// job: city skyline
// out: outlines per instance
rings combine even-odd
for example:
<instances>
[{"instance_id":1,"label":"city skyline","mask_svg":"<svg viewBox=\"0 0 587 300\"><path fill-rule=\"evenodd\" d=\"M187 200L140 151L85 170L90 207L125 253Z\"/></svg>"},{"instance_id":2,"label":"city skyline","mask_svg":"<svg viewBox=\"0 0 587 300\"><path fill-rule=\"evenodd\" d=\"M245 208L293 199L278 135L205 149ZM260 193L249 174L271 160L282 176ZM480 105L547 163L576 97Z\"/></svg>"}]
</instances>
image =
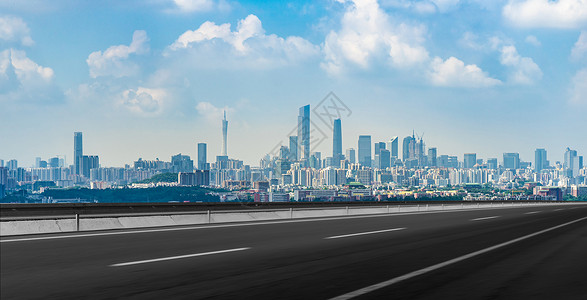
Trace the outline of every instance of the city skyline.
<instances>
[{"instance_id":1,"label":"city skyline","mask_svg":"<svg viewBox=\"0 0 587 300\"><path fill-rule=\"evenodd\" d=\"M81 131L88 138L85 147L90 153L98 153L104 165L121 166L140 157L147 159L168 157L180 152L196 157L195 143L206 142L210 154L222 153L222 116L225 110L230 117L229 154L253 165L280 140L285 145L300 106L317 104L331 90L354 112L344 119L343 149L355 148L358 135L371 135L373 140L386 142L395 135L401 140L413 130L426 135L426 146L438 148L438 154L461 155L474 152L480 157L500 157L503 152L519 152L522 159L531 161L536 148L545 148L552 157L563 157L566 146L585 153L587 120L587 14L574 14L564 2L526 1L372 1L309 1L262 3L251 1L201 1L190 6L181 1L163 1L102 4L61 0L47 4L24 1L0 3L5 31L0 36L0 71L0 157L33 165L35 157L65 156L72 164L70 132ZM322 143L316 150L329 154L330 143ZM583 12L587 5L580 1L576 9ZM523 7L536 14L521 14Z\"/></svg>"}]
</instances>

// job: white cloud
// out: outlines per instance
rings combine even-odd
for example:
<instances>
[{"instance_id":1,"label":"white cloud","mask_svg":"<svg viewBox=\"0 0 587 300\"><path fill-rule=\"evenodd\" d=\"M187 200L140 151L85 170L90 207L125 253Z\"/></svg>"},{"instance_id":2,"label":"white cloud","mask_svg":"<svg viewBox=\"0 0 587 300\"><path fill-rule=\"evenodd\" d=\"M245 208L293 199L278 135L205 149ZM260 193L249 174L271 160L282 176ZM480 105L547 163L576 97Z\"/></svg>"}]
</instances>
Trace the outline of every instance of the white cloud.
<instances>
[{"instance_id":1,"label":"white cloud","mask_svg":"<svg viewBox=\"0 0 587 300\"><path fill-rule=\"evenodd\" d=\"M520 56L515 47L511 45L503 46L500 51L500 61L502 65L507 66L512 70L510 74L510 82L517 84L532 84L542 78L542 72L538 65L530 58Z\"/></svg>"},{"instance_id":2,"label":"white cloud","mask_svg":"<svg viewBox=\"0 0 587 300\"><path fill-rule=\"evenodd\" d=\"M560 0L556 1L548 0L511 0L508 4L504 6L502 13L505 18L514 25L522 27L539 28L578 28L587 24L587 1L583 0Z\"/></svg>"},{"instance_id":3,"label":"white cloud","mask_svg":"<svg viewBox=\"0 0 587 300\"><path fill-rule=\"evenodd\" d=\"M526 42L537 47L541 46L541 42L533 35L530 35L525 38L525 42Z\"/></svg>"},{"instance_id":4,"label":"white cloud","mask_svg":"<svg viewBox=\"0 0 587 300\"><path fill-rule=\"evenodd\" d=\"M102 53L102 51L96 51L91 53L86 61L89 67L90 77L95 78L101 76L108 76L121 77L134 75L138 72L139 66L127 60L131 54L142 54L149 51L148 41L149 40L145 31L141 30L136 30L133 35L131 44L129 46L123 45L112 46L110 47Z\"/></svg>"},{"instance_id":5,"label":"white cloud","mask_svg":"<svg viewBox=\"0 0 587 300\"><path fill-rule=\"evenodd\" d=\"M51 68L41 66L26 56L25 51L14 49L7 49L0 52L0 100L13 100L18 101L25 100L30 102L46 103L60 101L62 94L53 84L52 80L54 76L54 72Z\"/></svg>"},{"instance_id":6,"label":"white cloud","mask_svg":"<svg viewBox=\"0 0 587 300\"><path fill-rule=\"evenodd\" d=\"M587 105L587 68L578 71L572 80L571 89L571 95L570 102L574 104L580 104Z\"/></svg>"},{"instance_id":7,"label":"white cloud","mask_svg":"<svg viewBox=\"0 0 587 300\"><path fill-rule=\"evenodd\" d=\"M473 64L469 65L465 65L462 61L454 57L451 57L444 61L440 58L436 57L432 62L431 67L432 70L429 74L430 80L434 85L452 87L489 87L501 84L501 81L490 77L477 66Z\"/></svg>"},{"instance_id":8,"label":"white cloud","mask_svg":"<svg viewBox=\"0 0 587 300\"><path fill-rule=\"evenodd\" d=\"M238 23L236 31L231 31L231 25L227 23L218 25L212 22L205 22L196 30L189 30L184 33L171 45L166 53L167 56L175 55L174 51L185 51L191 60L201 64L212 64L216 67L237 67L242 64L251 67L272 67L301 61L319 55L319 47L300 37L294 36L283 38L273 34L266 35L260 20L254 15L249 15Z\"/></svg>"},{"instance_id":9,"label":"white cloud","mask_svg":"<svg viewBox=\"0 0 587 300\"><path fill-rule=\"evenodd\" d=\"M0 17L0 39L9 42L19 42L23 45L30 46L34 44L34 42L30 36L30 31L26 23L21 19L17 17L8 16Z\"/></svg>"},{"instance_id":10,"label":"white cloud","mask_svg":"<svg viewBox=\"0 0 587 300\"><path fill-rule=\"evenodd\" d=\"M587 53L587 31L582 31L577 41L572 49L571 54L571 58L578 61L582 59Z\"/></svg>"},{"instance_id":11,"label":"white cloud","mask_svg":"<svg viewBox=\"0 0 587 300\"><path fill-rule=\"evenodd\" d=\"M217 107L209 102L203 101L196 104L196 109L200 115L204 117L207 121L215 123L220 124L220 121L223 117L224 112L226 111L228 117L234 113L234 109L226 106L222 108Z\"/></svg>"},{"instance_id":12,"label":"white cloud","mask_svg":"<svg viewBox=\"0 0 587 300\"><path fill-rule=\"evenodd\" d=\"M214 3L212 0L173 0L174 3L180 11L185 12L210 11L209 10L213 9Z\"/></svg>"},{"instance_id":13,"label":"white cloud","mask_svg":"<svg viewBox=\"0 0 587 300\"><path fill-rule=\"evenodd\" d=\"M119 103L133 113L143 116L152 116L159 115L163 111L165 104L164 100L166 99L167 94L164 89L154 89L142 87L138 87L137 89L129 89L122 92L121 98Z\"/></svg>"},{"instance_id":14,"label":"white cloud","mask_svg":"<svg viewBox=\"0 0 587 300\"><path fill-rule=\"evenodd\" d=\"M349 64L365 69L369 67L372 60L376 57L386 60L396 67L405 67L424 62L429 59L427 50L422 45L424 40L425 28L421 26L411 26L404 24L392 24L390 18L379 6L376 0L355 0L350 3L345 1L346 9L341 21L341 27L339 31L332 31L328 34L324 43L325 62L321 66L331 73L339 73Z\"/></svg>"},{"instance_id":15,"label":"white cloud","mask_svg":"<svg viewBox=\"0 0 587 300\"><path fill-rule=\"evenodd\" d=\"M441 12L444 12L454 8L459 4L460 0L431 0L438 8Z\"/></svg>"}]
</instances>

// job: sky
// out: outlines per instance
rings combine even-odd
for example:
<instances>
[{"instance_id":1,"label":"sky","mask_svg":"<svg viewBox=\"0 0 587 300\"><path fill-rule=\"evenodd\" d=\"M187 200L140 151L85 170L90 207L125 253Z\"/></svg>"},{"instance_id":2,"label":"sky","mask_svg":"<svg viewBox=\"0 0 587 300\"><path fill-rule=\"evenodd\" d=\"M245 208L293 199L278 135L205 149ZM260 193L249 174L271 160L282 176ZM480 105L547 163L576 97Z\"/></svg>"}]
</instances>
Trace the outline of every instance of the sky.
<instances>
[{"instance_id":1,"label":"sky","mask_svg":"<svg viewBox=\"0 0 587 300\"><path fill-rule=\"evenodd\" d=\"M404 137L413 133L423 137L427 147L436 147L439 154L457 155L462 160L463 153L477 153L477 158L501 158L503 152L519 152L523 161L533 161L535 148L546 148L550 162L562 161L566 146L587 156L587 0L392 0L240 1L218 0L135 0L124 1L36 0L0 0L0 160L18 159L19 166L30 167L38 156L45 159L63 154L71 164L73 155L73 131L83 131L85 155L99 155L101 166L122 166L138 159L170 161L171 155L182 153L197 158L197 143L208 143L208 161L221 154L221 120L224 109L228 117L228 156L255 166L293 131L297 124L298 107L324 108L324 100L331 92L348 108L342 116L343 148L357 148L358 135L372 135L372 142L387 141L394 136ZM323 133L324 141L312 148L324 157L332 155L332 131L312 114L313 128Z\"/></svg>"}]
</instances>

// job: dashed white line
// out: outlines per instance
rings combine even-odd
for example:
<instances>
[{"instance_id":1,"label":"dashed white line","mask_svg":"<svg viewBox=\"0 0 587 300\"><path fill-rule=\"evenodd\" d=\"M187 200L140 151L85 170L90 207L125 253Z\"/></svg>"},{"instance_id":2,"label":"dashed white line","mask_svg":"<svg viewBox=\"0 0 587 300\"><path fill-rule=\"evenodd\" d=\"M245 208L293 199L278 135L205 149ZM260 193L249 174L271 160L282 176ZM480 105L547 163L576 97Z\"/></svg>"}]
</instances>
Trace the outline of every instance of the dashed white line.
<instances>
[{"instance_id":1,"label":"dashed white line","mask_svg":"<svg viewBox=\"0 0 587 300\"><path fill-rule=\"evenodd\" d=\"M484 217L472 219L469 221L476 221L485 220L497 218L501 217L499 216L490 216L488 217Z\"/></svg>"},{"instance_id":2,"label":"dashed white line","mask_svg":"<svg viewBox=\"0 0 587 300\"><path fill-rule=\"evenodd\" d=\"M488 252L513 244L527 239L568 225L582 221L587 219L587 217L578 219L562 224L527 235L490 247L474 252L434 265L379 283L332 298L330 300L341 300L354 298L374 291L383 288L390 286L399 282L407 280L421 275L447 266Z\"/></svg>"},{"instance_id":3,"label":"dashed white line","mask_svg":"<svg viewBox=\"0 0 587 300\"><path fill-rule=\"evenodd\" d=\"M387 232L403 230L407 228L392 228L394 229L389 229L381 230L366 232L357 233L341 235L335 236L327 237L324 239L335 239L349 237L357 236L362 235L374 234Z\"/></svg>"},{"instance_id":4,"label":"dashed white line","mask_svg":"<svg viewBox=\"0 0 587 300\"><path fill-rule=\"evenodd\" d=\"M128 262L113 264L109 267L117 267L133 265L140 264L156 262L163 261L179 259L201 256L217 254L232 252L241 251L251 249L248 247L243 248L239 248L223 250L207 252L184 255L160 258L145 260Z\"/></svg>"},{"instance_id":5,"label":"dashed white line","mask_svg":"<svg viewBox=\"0 0 587 300\"><path fill-rule=\"evenodd\" d=\"M533 212L529 212L523 213L529 215L530 214L534 214L542 212L540 211L531 211Z\"/></svg>"}]
</instances>

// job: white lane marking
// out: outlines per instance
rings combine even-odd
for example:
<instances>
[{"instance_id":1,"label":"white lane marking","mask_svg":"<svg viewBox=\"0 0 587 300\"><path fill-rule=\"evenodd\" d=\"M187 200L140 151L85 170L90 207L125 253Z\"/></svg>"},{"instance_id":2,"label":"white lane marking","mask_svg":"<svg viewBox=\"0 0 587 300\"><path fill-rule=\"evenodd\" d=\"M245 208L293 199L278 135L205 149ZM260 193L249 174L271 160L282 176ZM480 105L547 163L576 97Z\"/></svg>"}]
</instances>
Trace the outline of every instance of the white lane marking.
<instances>
[{"instance_id":1,"label":"white lane marking","mask_svg":"<svg viewBox=\"0 0 587 300\"><path fill-rule=\"evenodd\" d=\"M501 217L499 216L491 216L489 217L484 217L472 219L469 221L476 221L485 220L497 218Z\"/></svg>"},{"instance_id":2,"label":"white lane marking","mask_svg":"<svg viewBox=\"0 0 587 300\"><path fill-rule=\"evenodd\" d=\"M553 211L561 211L566 209L556 209Z\"/></svg>"},{"instance_id":3,"label":"white lane marking","mask_svg":"<svg viewBox=\"0 0 587 300\"><path fill-rule=\"evenodd\" d=\"M437 264L388 280L354 291L329 299L332 300L341 300L354 298L397 283L447 266L488 252L528 239L541 234L566 226L582 221L587 219L587 217L578 219L562 224L527 235L493 246L477 251Z\"/></svg>"},{"instance_id":4,"label":"white lane marking","mask_svg":"<svg viewBox=\"0 0 587 300\"><path fill-rule=\"evenodd\" d=\"M239 248L223 250L207 252L184 255L160 258L145 260L120 263L110 265L110 267L117 267L133 265L140 264L156 262L163 261L179 259L201 256L219 254L231 252L242 251L250 249L250 247L243 248Z\"/></svg>"},{"instance_id":5,"label":"white lane marking","mask_svg":"<svg viewBox=\"0 0 587 300\"><path fill-rule=\"evenodd\" d=\"M77 234L61 235L55 235L39 237L20 238L8 239L0 239L0 243L34 241L71 238L73 238L118 235L144 233L165 232L170 231L193 230L203 229L222 228L245 226L267 225L308 222L325 221L335 220L368 218L397 216L431 214L454 213L483 210L506 209L516 209L522 207L512 207L507 206L503 207L487 207L453 210L444 210L396 213L385 213L370 215L344 216L340 217L323 217L307 219L284 220L246 223L211 225L200 225L185 227L179 227L171 226L171 228L163 228L140 230L135 230L92 233Z\"/></svg>"},{"instance_id":6,"label":"white lane marking","mask_svg":"<svg viewBox=\"0 0 587 300\"><path fill-rule=\"evenodd\" d=\"M523 214L534 214L542 212L540 211L533 211L531 212L527 212Z\"/></svg>"},{"instance_id":7,"label":"white lane marking","mask_svg":"<svg viewBox=\"0 0 587 300\"><path fill-rule=\"evenodd\" d=\"M387 232L403 230L407 228L392 228L394 229L389 229L381 230L366 232L356 233L343 235L333 236L327 237L323 239L335 239L349 237L357 236L362 235L374 234Z\"/></svg>"}]
</instances>

